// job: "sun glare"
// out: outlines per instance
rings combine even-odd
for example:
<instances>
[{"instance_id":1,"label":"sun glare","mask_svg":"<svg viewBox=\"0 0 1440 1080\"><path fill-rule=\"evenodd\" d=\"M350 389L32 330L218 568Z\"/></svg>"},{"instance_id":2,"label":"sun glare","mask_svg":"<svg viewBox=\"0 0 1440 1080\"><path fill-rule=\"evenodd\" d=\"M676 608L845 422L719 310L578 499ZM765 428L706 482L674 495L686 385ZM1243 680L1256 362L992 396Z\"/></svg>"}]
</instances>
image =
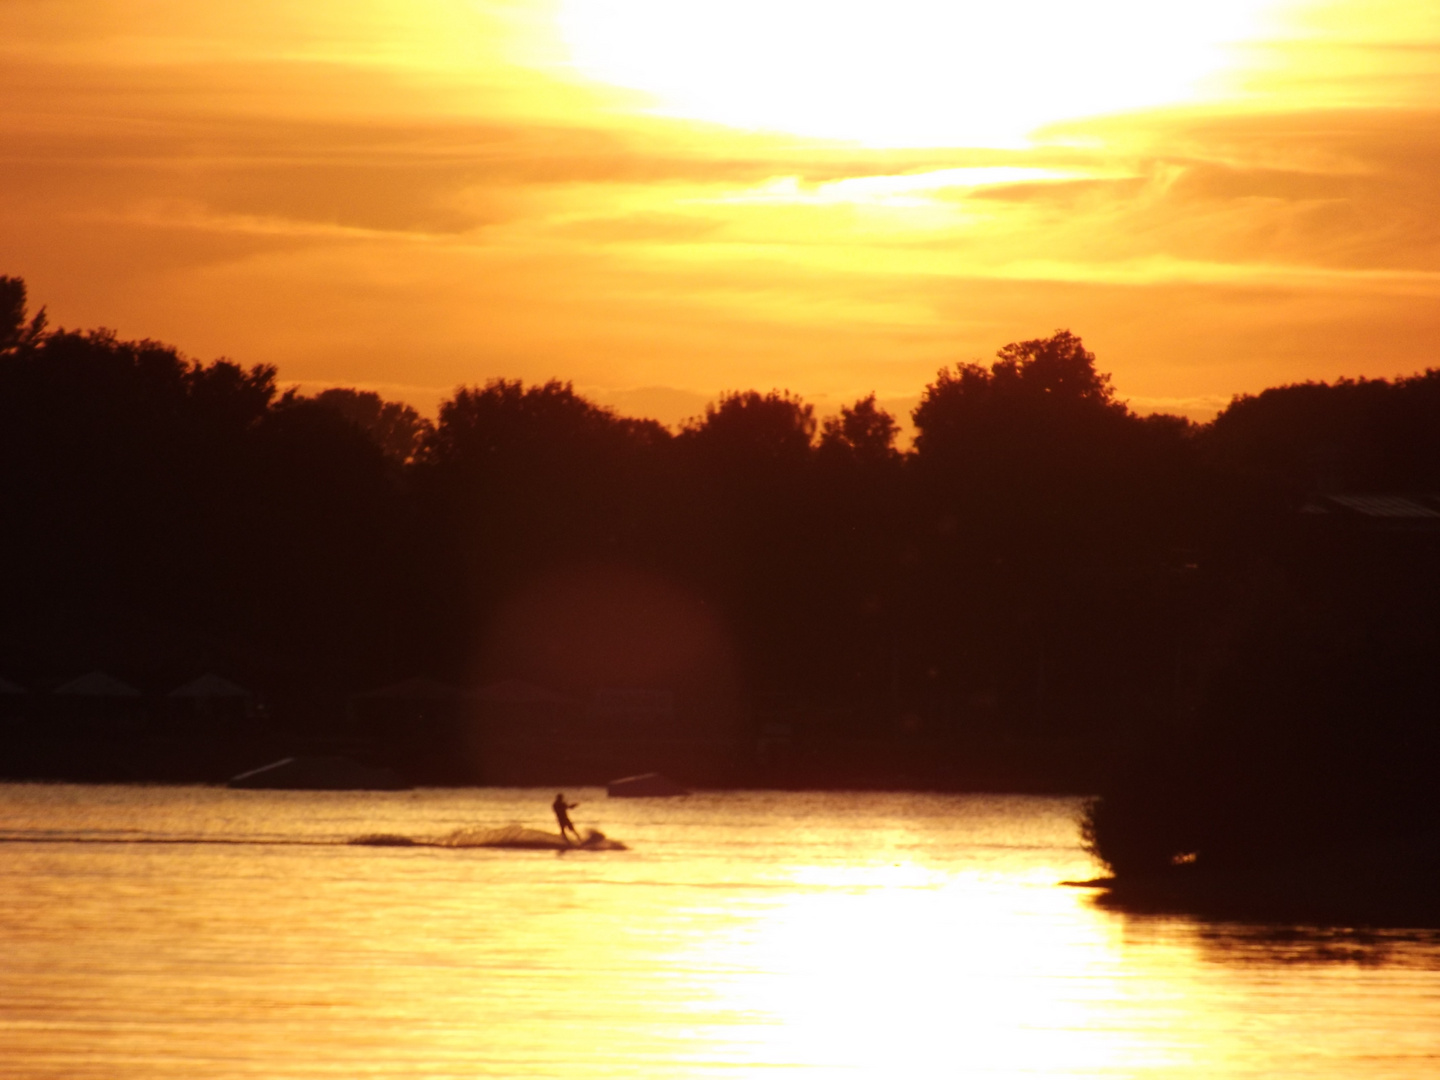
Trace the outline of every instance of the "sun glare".
<instances>
[{"instance_id":1,"label":"sun glare","mask_svg":"<svg viewBox=\"0 0 1440 1080\"><path fill-rule=\"evenodd\" d=\"M738 1020L728 1032L733 1053L749 1055L755 1064L809 1066L816 1074L861 1077L982 1075L996 1078L1122 1071L1142 1058L1164 1058L1164 1049L1140 1041L1102 1019L1108 1009L1164 1016L1165 1005L1137 1003L1125 982L1112 930L1103 919L1040 873L1035 884L977 873L958 876L922 865L812 868L797 875L799 892L707 942L711 962L732 968L735 977L717 982L717 1006Z\"/></svg>"},{"instance_id":2,"label":"sun glare","mask_svg":"<svg viewBox=\"0 0 1440 1080\"><path fill-rule=\"evenodd\" d=\"M1152 0L1013 0L1005 4L956 0L562 0L561 28L576 66L590 78L642 92L658 114L879 146L1020 145L1039 127L1061 120L1203 99L1222 90L1233 59L1231 46L1254 38L1277 0L1217 0L1157 3Z\"/></svg>"}]
</instances>

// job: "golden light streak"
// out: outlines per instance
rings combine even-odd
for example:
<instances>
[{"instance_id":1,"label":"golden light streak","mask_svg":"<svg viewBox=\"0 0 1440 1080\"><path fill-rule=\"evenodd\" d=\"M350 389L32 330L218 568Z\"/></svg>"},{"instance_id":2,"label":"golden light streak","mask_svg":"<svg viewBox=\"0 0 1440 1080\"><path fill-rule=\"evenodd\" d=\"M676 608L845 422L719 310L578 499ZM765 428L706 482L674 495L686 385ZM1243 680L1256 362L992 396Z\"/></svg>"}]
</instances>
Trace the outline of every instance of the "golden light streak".
<instances>
[{"instance_id":1,"label":"golden light streak","mask_svg":"<svg viewBox=\"0 0 1440 1080\"><path fill-rule=\"evenodd\" d=\"M754 203L782 203L824 205L847 203L898 206L933 206L945 193L994 185L1034 182L1053 182L1079 178L1084 175L1073 171L1021 166L957 167L919 173L860 176L810 185L795 176L774 178L761 187L728 194L714 201L733 204Z\"/></svg>"}]
</instances>

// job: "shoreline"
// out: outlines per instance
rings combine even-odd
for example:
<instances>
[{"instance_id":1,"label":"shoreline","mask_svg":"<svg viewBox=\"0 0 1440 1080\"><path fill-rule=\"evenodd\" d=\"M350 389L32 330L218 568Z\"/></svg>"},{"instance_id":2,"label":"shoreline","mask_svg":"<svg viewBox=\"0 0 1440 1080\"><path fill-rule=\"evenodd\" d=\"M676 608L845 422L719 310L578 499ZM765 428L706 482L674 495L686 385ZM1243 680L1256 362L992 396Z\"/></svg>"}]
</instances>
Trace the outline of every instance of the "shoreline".
<instances>
[{"instance_id":1,"label":"shoreline","mask_svg":"<svg viewBox=\"0 0 1440 1080\"><path fill-rule=\"evenodd\" d=\"M1318 925L1440 929L1440 834L1371 843L1353 842L1301 858L1280 861L1264 867L1208 871L1202 864L1179 866L1163 873L1106 877L1061 883L1065 886L1100 890L1094 901L1104 908L1134 915L1186 915L1209 920L1298 923Z\"/></svg>"}]
</instances>

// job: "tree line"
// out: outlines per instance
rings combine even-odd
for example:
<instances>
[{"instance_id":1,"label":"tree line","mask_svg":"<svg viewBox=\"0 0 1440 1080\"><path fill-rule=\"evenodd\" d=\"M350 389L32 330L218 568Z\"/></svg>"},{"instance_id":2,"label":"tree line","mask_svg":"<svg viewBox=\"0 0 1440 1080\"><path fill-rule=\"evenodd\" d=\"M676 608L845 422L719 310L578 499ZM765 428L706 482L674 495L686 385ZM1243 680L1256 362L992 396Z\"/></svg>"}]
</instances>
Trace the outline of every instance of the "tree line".
<instances>
[{"instance_id":1,"label":"tree line","mask_svg":"<svg viewBox=\"0 0 1440 1080\"><path fill-rule=\"evenodd\" d=\"M430 422L410 407L358 389L282 390L274 367L195 361L156 341L126 341L105 330L54 330L29 310L23 281L0 277L0 557L7 596L0 632L0 676L39 687L96 666L155 684L217 669L289 700L321 703L419 673L463 686L510 677L576 695L643 677L644 665L606 674L619 640L645 649L648 608L605 607L586 631L534 624L528 652L494 642L517 598L545 583L611 574L681 597L709 622L726 653L695 690L725 695L753 724L810 732L821 743L863 738L915 743L922 757L984 742L1032 748L1056 783L1101 783L1104 763L1189 729L1239 682L1248 640L1270 634L1307 588L1324 598L1325 586L1296 576L1314 542L1306 507L1318 493L1440 491L1440 370L1404 378L1290 385L1238 397L1209 424L1129 410L1080 338L1068 331L1004 346L992 361L941 370L914 411L914 447L897 448L898 423L869 394L820 422L812 406L786 391L729 391L676 431L595 405L567 383L500 380L457 388ZM1389 573L1428 596L1430 549L1412 537ZM1351 563L1374 563L1368 547L1313 570L1341 593L1364 593ZM1402 619L1405 640L1429 640L1433 614L1413 603ZM1336 621L1386 617L1331 599Z\"/></svg>"}]
</instances>

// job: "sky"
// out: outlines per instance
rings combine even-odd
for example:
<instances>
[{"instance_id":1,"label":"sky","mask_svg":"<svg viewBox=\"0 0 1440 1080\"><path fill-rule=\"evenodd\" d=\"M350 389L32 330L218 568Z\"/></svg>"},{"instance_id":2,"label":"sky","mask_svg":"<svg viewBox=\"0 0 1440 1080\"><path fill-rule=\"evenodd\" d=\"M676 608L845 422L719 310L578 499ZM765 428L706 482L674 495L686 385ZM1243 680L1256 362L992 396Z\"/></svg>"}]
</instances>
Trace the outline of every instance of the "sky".
<instances>
[{"instance_id":1,"label":"sky","mask_svg":"<svg viewBox=\"0 0 1440 1080\"><path fill-rule=\"evenodd\" d=\"M160 339L197 358L277 365L283 385L368 388L431 412L458 384L559 378L620 411L678 423L725 389L790 389L827 413L869 393L904 414L943 365L989 359L1003 344L1068 329L1081 336L1132 408L1208 418L1235 394L1297 380L1405 374L1440 364L1440 6L1405 0L1009 0L287 0L0 0L0 274L19 275L56 325Z\"/></svg>"}]
</instances>

